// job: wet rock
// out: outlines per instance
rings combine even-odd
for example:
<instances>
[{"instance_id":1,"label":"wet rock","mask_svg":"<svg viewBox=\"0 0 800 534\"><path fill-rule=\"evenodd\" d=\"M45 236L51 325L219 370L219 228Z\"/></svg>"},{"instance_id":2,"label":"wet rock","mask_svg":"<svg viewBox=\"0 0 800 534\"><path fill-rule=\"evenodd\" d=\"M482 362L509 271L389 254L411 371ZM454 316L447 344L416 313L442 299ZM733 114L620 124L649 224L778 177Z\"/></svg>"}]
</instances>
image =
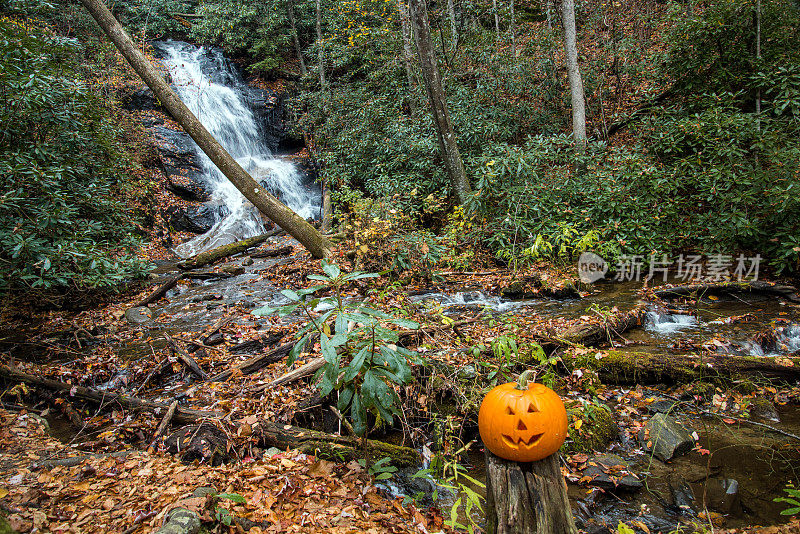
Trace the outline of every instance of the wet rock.
<instances>
[{"instance_id":1,"label":"wet rock","mask_svg":"<svg viewBox=\"0 0 800 534\"><path fill-rule=\"evenodd\" d=\"M594 455L587 462L587 467L582 472L583 477L592 477L591 481L587 482L588 485L599 487L608 490L614 490L631 492L641 489L643 485L639 478L631 471L628 461L617 455L608 453Z\"/></svg>"},{"instance_id":2,"label":"wet rock","mask_svg":"<svg viewBox=\"0 0 800 534\"><path fill-rule=\"evenodd\" d=\"M712 479L708 481L706 488L706 497L709 507L714 510L723 514L729 514L738 511L740 508L739 483L736 479Z\"/></svg>"},{"instance_id":3,"label":"wet rock","mask_svg":"<svg viewBox=\"0 0 800 534\"><path fill-rule=\"evenodd\" d=\"M198 514L185 508L176 508L168 514L167 518L163 525L155 532L158 534L195 534L199 532L201 527L201 520Z\"/></svg>"},{"instance_id":4,"label":"wet rock","mask_svg":"<svg viewBox=\"0 0 800 534\"><path fill-rule=\"evenodd\" d=\"M689 452L694 446L695 442L691 433L673 417L658 412L646 424L639 435L640 442L657 458L665 462Z\"/></svg>"},{"instance_id":5,"label":"wet rock","mask_svg":"<svg viewBox=\"0 0 800 534\"><path fill-rule=\"evenodd\" d=\"M135 111L162 111L162 107L151 90L147 86L143 86L130 93L122 96L121 100L125 109Z\"/></svg>"},{"instance_id":6,"label":"wet rock","mask_svg":"<svg viewBox=\"0 0 800 534\"><path fill-rule=\"evenodd\" d=\"M476 369L474 365L468 364L458 368L457 375L458 379L464 381L471 380L475 378L477 374Z\"/></svg>"},{"instance_id":7,"label":"wet rock","mask_svg":"<svg viewBox=\"0 0 800 534\"><path fill-rule=\"evenodd\" d=\"M748 407L749 414L752 417L774 422L780 422L780 417L774 404L770 401L762 397L757 397L751 401Z\"/></svg>"},{"instance_id":8,"label":"wet rock","mask_svg":"<svg viewBox=\"0 0 800 534\"><path fill-rule=\"evenodd\" d=\"M684 482L671 489L674 506L684 513L694 513L693 505L695 500L694 492L689 484Z\"/></svg>"},{"instance_id":9,"label":"wet rock","mask_svg":"<svg viewBox=\"0 0 800 534\"><path fill-rule=\"evenodd\" d=\"M248 256L243 259L242 264L244 266L250 266L254 264L254 260L249 256Z\"/></svg>"},{"instance_id":10,"label":"wet rock","mask_svg":"<svg viewBox=\"0 0 800 534\"><path fill-rule=\"evenodd\" d=\"M132 325L142 325L152 321L152 311L148 308L144 306L140 306L131 308L125 311L125 319Z\"/></svg>"},{"instance_id":11,"label":"wet rock","mask_svg":"<svg viewBox=\"0 0 800 534\"><path fill-rule=\"evenodd\" d=\"M221 205L203 204L201 205L171 206L165 211L165 218L174 231L185 231L200 234L208 232L216 222L225 216L228 212L227 208Z\"/></svg>"},{"instance_id":12,"label":"wet rock","mask_svg":"<svg viewBox=\"0 0 800 534\"><path fill-rule=\"evenodd\" d=\"M536 290L542 287L542 280L539 274L533 274L518 280L513 281L505 288L501 289L501 295L505 298L514 300L518 299L531 298L537 296Z\"/></svg>"},{"instance_id":13,"label":"wet rock","mask_svg":"<svg viewBox=\"0 0 800 534\"><path fill-rule=\"evenodd\" d=\"M185 132L175 130L162 126L155 126L153 131L162 170L168 178L168 186L171 191L185 200L206 201L210 199L210 192L208 186L203 178L204 174L195 143Z\"/></svg>"},{"instance_id":14,"label":"wet rock","mask_svg":"<svg viewBox=\"0 0 800 534\"><path fill-rule=\"evenodd\" d=\"M658 413L665 414L669 414L675 411L677 407L676 402L666 399L660 399L656 400L647 406L648 412L652 414Z\"/></svg>"}]
</instances>

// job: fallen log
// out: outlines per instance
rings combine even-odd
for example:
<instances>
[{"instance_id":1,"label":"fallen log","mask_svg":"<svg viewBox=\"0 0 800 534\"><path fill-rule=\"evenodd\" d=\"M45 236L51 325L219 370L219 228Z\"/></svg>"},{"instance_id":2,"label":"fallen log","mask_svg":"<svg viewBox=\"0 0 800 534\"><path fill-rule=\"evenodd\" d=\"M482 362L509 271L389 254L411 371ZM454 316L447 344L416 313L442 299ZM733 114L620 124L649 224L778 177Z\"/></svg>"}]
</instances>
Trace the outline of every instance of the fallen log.
<instances>
[{"instance_id":1,"label":"fallen log","mask_svg":"<svg viewBox=\"0 0 800 534\"><path fill-rule=\"evenodd\" d=\"M363 446L362 439L352 436L342 436L286 425L280 425L269 422L260 422L254 431L264 445L276 447L280 449L294 449L323 458L343 462L363 458ZM419 466L422 458L419 452L410 448L374 440L365 440L369 455L374 458L390 457L393 464L399 467Z\"/></svg>"},{"instance_id":2,"label":"fallen log","mask_svg":"<svg viewBox=\"0 0 800 534\"><path fill-rule=\"evenodd\" d=\"M63 393L67 397L104 405L115 404L125 409L135 411L155 411L168 410L168 405L149 401L127 395L95 390L81 386L76 386L68 383L36 376L0 364L0 378L13 382L23 382L30 386ZM219 419L225 415L221 413L185 408L178 406L172 419L179 424L189 424L208 419Z\"/></svg>"},{"instance_id":3,"label":"fallen log","mask_svg":"<svg viewBox=\"0 0 800 534\"><path fill-rule=\"evenodd\" d=\"M242 342L235 345L229 348L229 352L233 354L241 354L258 351L274 344L279 341L284 337L285 333L279 333L275 334L271 333L259 338Z\"/></svg>"},{"instance_id":4,"label":"fallen log","mask_svg":"<svg viewBox=\"0 0 800 534\"><path fill-rule=\"evenodd\" d=\"M544 341L560 346L584 345L591 346L611 341L615 335L619 335L630 329L641 325L646 312L646 303L639 303L633 310L619 313L605 317L603 322L598 324L590 324L582 323L569 328L558 337L543 337Z\"/></svg>"},{"instance_id":5,"label":"fallen log","mask_svg":"<svg viewBox=\"0 0 800 534\"><path fill-rule=\"evenodd\" d=\"M216 382L225 381L236 373L246 374L250 374L272 363L285 359L294 346L295 342L290 342L279 346L272 350L262 355L256 356L225 371L220 372L209 379L212 382Z\"/></svg>"},{"instance_id":6,"label":"fallen log","mask_svg":"<svg viewBox=\"0 0 800 534\"><path fill-rule=\"evenodd\" d=\"M749 378L758 377L787 382L793 382L800 379L800 358L746 357L730 355L685 355L663 354L609 350L588 353L576 356L567 351L561 357L567 368L584 367L596 370L602 380L607 383L618 384L686 383L702 379L712 379L733 380L745 377Z\"/></svg>"},{"instance_id":7,"label":"fallen log","mask_svg":"<svg viewBox=\"0 0 800 534\"><path fill-rule=\"evenodd\" d=\"M285 449L294 449L323 458L336 461L347 461L363 457L361 440L350 436L339 436L289 425L281 425L266 421L261 421L256 424L256 432L264 446ZM0 364L0 377L13 382L24 382L31 386L61 392L74 398L102 405L116 404L128 410L158 412L170 410L168 405L128 396L100 391L32 375ZM416 450L401 446L374 440L366 440L371 456L380 458L388 455L398 467L407 467L420 464L422 459ZM223 419L224 413L190 409L177 406L172 420L179 424L198 424L204 421Z\"/></svg>"},{"instance_id":8,"label":"fallen log","mask_svg":"<svg viewBox=\"0 0 800 534\"><path fill-rule=\"evenodd\" d=\"M215 262L219 260L242 252L261 244L269 238L274 236L283 230L277 229L270 232L250 238L218 247L189 258L178 263L178 267L185 270L195 269Z\"/></svg>"},{"instance_id":9,"label":"fallen log","mask_svg":"<svg viewBox=\"0 0 800 534\"><path fill-rule=\"evenodd\" d=\"M286 256L292 254L294 248L290 245L286 245L284 246L255 252L249 255L252 258L268 258Z\"/></svg>"},{"instance_id":10,"label":"fallen log","mask_svg":"<svg viewBox=\"0 0 800 534\"><path fill-rule=\"evenodd\" d=\"M668 288L659 288L652 291L652 295L661 299L671 299L682 296L692 296L717 295L722 293L745 292L767 293L785 298L793 302L800 302L800 293L796 287L763 281L744 281L742 282L718 282L677 286Z\"/></svg>"},{"instance_id":11,"label":"fallen log","mask_svg":"<svg viewBox=\"0 0 800 534\"><path fill-rule=\"evenodd\" d=\"M346 461L363 457L363 445L360 439L349 436L340 436L287 425L281 425L266 421L261 421L256 424L254 429L264 446L285 449L294 449L323 458L335 461ZM0 378L13 382L22 382L34 387L63 393L71 397L102 405L116 404L123 408L134 411L166 412L170 409L167 404L153 402L125 395L109 393L54 380L39 377L0 365ZM373 440L366 440L366 445L373 457L390 457L395 465L406 467L420 464L421 460L420 454L414 449ZM177 406L172 420L178 424L198 424L205 421L222 419L226 414L217 412L184 408Z\"/></svg>"},{"instance_id":12,"label":"fallen log","mask_svg":"<svg viewBox=\"0 0 800 534\"><path fill-rule=\"evenodd\" d=\"M176 286L178 282L183 276L183 274L178 274L170 277L146 297L135 304L134 307L139 307L146 306L164 297L169 290Z\"/></svg>"},{"instance_id":13,"label":"fallen log","mask_svg":"<svg viewBox=\"0 0 800 534\"><path fill-rule=\"evenodd\" d=\"M440 326L440 325L415 329L406 329L398 331L399 340L402 342L406 341L410 338L418 338L424 335L431 335L442 331L451 330L451 329L458 334L457 329L462 326L474 323L478 321L478 317L454 322L452 324Z\"/></svg>"},{"instance_id":14,"label":"fallen log","mask_svg":"<svg viewBox=\"0 0 800 534\"><path fill-rule=\"evenodd\" d=\"M300 367L291 371L268 383L252 388L251 392L257 393L273 387L288 384L307 376L311 375L324 366L326 360L322 357L319 357L312 360Z\"/></svg>"}]
</instances>

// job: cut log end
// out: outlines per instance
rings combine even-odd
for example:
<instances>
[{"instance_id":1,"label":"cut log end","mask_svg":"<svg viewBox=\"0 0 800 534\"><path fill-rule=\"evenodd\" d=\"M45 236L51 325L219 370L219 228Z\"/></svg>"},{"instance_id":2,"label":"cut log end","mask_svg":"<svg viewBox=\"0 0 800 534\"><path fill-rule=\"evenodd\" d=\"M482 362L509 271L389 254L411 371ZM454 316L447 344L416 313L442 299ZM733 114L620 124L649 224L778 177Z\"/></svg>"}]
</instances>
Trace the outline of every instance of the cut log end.
<instances>
[{"instance_id":1,"label":"cut log end","mask_svg":"<svg viewBox=\"0 0 800 534\"><path fill-rule=\"evenodd\" d=\"M501 459L486 449L487 532L491 534L578 534L570 507L565 481L560 469L558 453L536 462L522 463Z\"/></svg>"}]
</instances>

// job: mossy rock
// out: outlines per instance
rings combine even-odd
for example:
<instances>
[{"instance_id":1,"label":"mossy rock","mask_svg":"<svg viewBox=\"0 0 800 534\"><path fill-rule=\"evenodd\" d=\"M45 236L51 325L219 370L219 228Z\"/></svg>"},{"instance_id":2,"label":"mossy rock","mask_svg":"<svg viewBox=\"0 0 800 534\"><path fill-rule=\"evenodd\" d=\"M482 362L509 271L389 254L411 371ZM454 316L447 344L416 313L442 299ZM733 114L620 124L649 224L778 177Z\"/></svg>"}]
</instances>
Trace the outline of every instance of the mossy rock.
<instances>
[{"instance_id":1,"label":"mossy rock","mask_svg":"<svg viewBox=\"0 0 800 534\"><path fill-rule=\"evenodd\" d=\"M569 436L562 448L563 453L570 453L597 451L603 451L619 436L619 428L609 408L604 405L582 405L568 411L570 417ZM579 420L583 421L579 429L575 430L575 423Z\"/></svg>"},{"instance_id":2,"label":"mossy rock","mask_svg":"<svg viewBox=\"0 0 800 534\"><path fill-rule=\"evenodd\" d=\"M4 515L0 514L0 534L18 534L18 531L13 529Z\"/></svg>"}]
</instances>

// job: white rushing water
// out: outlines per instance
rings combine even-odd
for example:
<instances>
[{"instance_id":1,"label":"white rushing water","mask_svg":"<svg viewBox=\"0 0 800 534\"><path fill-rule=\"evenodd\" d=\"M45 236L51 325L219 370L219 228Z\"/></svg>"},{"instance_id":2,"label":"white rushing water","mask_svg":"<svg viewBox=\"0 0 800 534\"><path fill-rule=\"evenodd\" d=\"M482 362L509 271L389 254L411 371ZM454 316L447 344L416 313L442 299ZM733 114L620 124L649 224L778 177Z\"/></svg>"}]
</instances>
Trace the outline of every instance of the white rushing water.
<instances>
[{"instance_id":1,"label":"white rushing water","mask_svg":"<svg viewBox=\"0 0 800 534\"><path fill-rule=\"evenodd\" d=\"M319 194L304 188L300 174L292 163L274 157L266 144L253 113L247 102L247 88L242 79L218 50L195 46L181 42L168 41L157 43L157 47L163 54L162 62L169 70L175 91L208 130L253 178L264 185L303 218L317 217L320 210ZM211 203L225 206L227 215L216 223L210 231L176 247L176 252L184 258L229 243L265 232L260 214L227 179L200 149L195 147L212 197Z\"/></svg>"}]
</instances>

